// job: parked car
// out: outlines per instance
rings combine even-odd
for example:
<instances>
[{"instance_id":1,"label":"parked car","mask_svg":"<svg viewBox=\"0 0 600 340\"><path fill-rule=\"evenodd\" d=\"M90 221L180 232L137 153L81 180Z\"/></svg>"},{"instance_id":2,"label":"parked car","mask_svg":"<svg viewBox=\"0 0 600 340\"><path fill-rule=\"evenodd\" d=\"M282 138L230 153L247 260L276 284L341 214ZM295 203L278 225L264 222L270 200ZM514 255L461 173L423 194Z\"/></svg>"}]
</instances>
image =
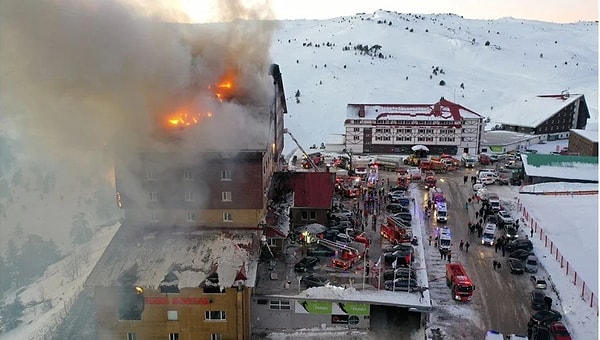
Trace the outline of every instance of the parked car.
<instances>
[{"instance_id":1,"label":"parked car","mask_svg":"<svg viewBox=\"0 0 600 340\"><path fill-rule=\"evenodd\" d=\"M307 256L302 259L298 262L296 263L294 269L299 272L306 272L310 270L313 270L316 265L320 262L319 258L312 256Z\"/></svg>"},{"instance_id":2,"label":"parked car","mask_svg":"<svg viewBox=\"0 0 600 340\"><path fill-rule=\"evenodd\" d=\"M301 278L301 283L305 285L307 288L316 287L324 286L330 283L329 279L325 276L313 274L309 274L304 276Z\"/></svg>"},{"instance_id":3,"label":"parked car","mask_svg":"<svg viewBox=\"0 0 600 340\"><path fill-rule=\"evenodd\" d=\"M509 225L514 224L514 220L513 218L508 211L504 210L500 210L497 215L498 215L498 218L502 224L507 225Z\"/></svg>"},{"instance_id":4,"label":"parked car","mask_svg":"<svg viewBox=\"0 0 600 340\"><path fill-rule=\"evenodd\" d=\"M335 255L335 251L327 247L320 245L316 245L318 246L311 247L307 249L307 254L308 256L319 257L330 257Z\"/></svg>"},{"instance_id":5,"label":"parked car","mask_svg":"<svg viewBox=\"0 0 600 340\"><path fill-rule=\"evenodd\" d=\"M386 211L387 211L391 213L410 212L410 208L407 206L397 203L391 203L386 206Z\"/></svg>"},{"instance_id":6,"label":"parked car","mask_svg":"<svg viewBox=\"0 0 600 340\"><path fill-rule=\"evenodd\" d=\"M535 325L531 328L530 332L531 336L530 335L530 340L552 340L550 336L550 332L549 328L545 325Z\"/></svg>"},{"instance_id":7,"label":"parked car","mask_svg":"<svg viewBox=\"0 0 600 340\"><path fill-rule=\"evenodd\" d=\"M415 273L413 269L408 268L404 267L399 268L387 270L384 271L383 276L384 281L395 280L393 279L402 278L408 278L409 276L412 278L416 278Z\"/></svg>"},{"instance_id":8,"label":"parked car","mask_svg":"<svg viewBox=\"0 0 600 340\"><path fill-rule=\"evenodd\" d=\"M525 266L526 271L530 273L537 273L538 269L538 260L536 256L535 255L531 255L527 257L524 264Z\"/></svg>"},{"instance_id":9,"label":"parked car","mask_svg":"<svg viewBox=\"0 0 600 340\"><path fill-rule=\"evenodd\" d=\"M498 225L499 219L498 221L498 217L494 214L490 215L488 215L485 222L493 224Z\"/></svg>"},{"instance_id":10,"label":"parked car","mask_svg":"<svg viewBox=\"0 0 600 340\"><path fill-rule=\"evenodd\" d=\"M545 293L539 290L534 290L530 293L531 301L531 305L534 310L541 310L546 308L546 300L545 302L546 295Z\"/></svg>"},{"instance_id":11,"label":"parked car","mask_svg":"<svg viewBox=\"0 0 600 340\"><path fill-rule=\"evenodd\" d=\"M534 288L539 289L545 290L547 288L547 284L545 280L544 279L536 278L536 276L532 275L530 277L530 281L533 283L534 287Z\"/></svg>"},{"instance_id":12,"label":"parked car","mask_svg":"<svg viewBox=\"0 0 600 340\"><path fill-rule=\"evenodd\" d=\"M533 314L530 319L528 323L528 327L532 327L535 325L545 325L555 321L562 321L562 315L558 311L554 310L542 310Z\"/></svg>"},{"instance_id":13,"label":"parked car","mask_svg":"<svg viewBox=\"0 0 600 340\"><path fill-rule=\"evenodd\" d=\"M410 250L396 250L398 251L384 253L383 257L384 257L385 264L386 263L390 264L397 260L397 266L406 266L412 261L414 261L414 257L412 255Z\"/></svg>"},{"instance_id":14,"label":"parked car","mask_svg":"<svg viewBox=\"0 0 600 340\"><path fill-rule=\"evenodd\" d=\"M412 277L410 281L406 278L398 278L395 280L389 280L384 282L384 286L386 290L404 291L408 291L411 290L417 286L416 280L412 279Z\"/></svg>"},{"instance_id":15,"label":"parked car","mask_svg":"<svg viewBox=\"0 0 600 340\"><path fill-rule=\"evenodd\" d=\"M505 245L505 250L509 252L511 252L518 249L528 250L529 251L533 250L533 246L532 242L528 239L516 239L509 242Z\"/></svg>"},{"instance_id":16,"label":"parked car","mask_svg":"<svg viewBox=\"0 0 600 340\"><path fill-rule=\"evenodd\" d=\"M533 254L529 251L521 249L516 249L518 250L515 250L509 254L509 258L514 258L520 260L518 261L523 261L529 256Z\"/></svg>"},{"instance_id":17,"label":"parked car","mask_svg":"<svg viewBox=\"0 0 600 340\"><path fill-rule=\"evenodd\" d=\"M412 221L412 215L411 213L407 211L408 212L399 212L394 214L394 217L396 217L408 222ZM410 223L409 224L410 226Z\"/></svg>"},{"instance_id":18,"label":"parked car","mask_svg":"<svg viewBox=\"0 0 600 340\"><path fill-rule=\"evenodd\" d=\"M507 260L507 264L511 274L523 274L524 272L524 266L520 260L514 258L510 258Z\"/></svg>"},{"instance_id":19,"label":"parked car","mask_svg":"<svg viewBox=\"0 0 600 340\"><path fill-rule=\"evenodd\" d=\"M566 327L563 323L559 321L554 321L556 322L551 322L549 325L550 332L555 340L572 340L572 338Z\"/></svg>"},{"instance_id":20,"label":"parked car","mask_svg":"<svg viewBox=\"0 0 600 340\"><path fill-rule=\"evenodd\" d=\"M386 247L382 249L384 253L387 252L393 252L399 250L407 250L411 252L412 253L414 253L414 247L409 243L402 243L395 245Z\"/></svg>"},{"instance_id":21,"label":"parked car","mask_svg":"<svg viewBox=\"0 0 600 340\"><path fill-rule=\"evenodd\" d=\"M407 189L406 187L397 185L392 187L391 186L390 191L389 189L390 193L397 193L395 192L401 193L405 193Z\"/></svg>"},{"instance_id":22,"label":"parked car","mask_svg":"<svg viewBox=\"0 0 600 340\"><path fill-rule=\"evenodd\" d=\"M406 207L409 208L410 202L410 198L409 198L405 196L401 196L393 195L392 197L391 195L390 202L393 203L397 203Z\"/></svg>"}]
</instances>

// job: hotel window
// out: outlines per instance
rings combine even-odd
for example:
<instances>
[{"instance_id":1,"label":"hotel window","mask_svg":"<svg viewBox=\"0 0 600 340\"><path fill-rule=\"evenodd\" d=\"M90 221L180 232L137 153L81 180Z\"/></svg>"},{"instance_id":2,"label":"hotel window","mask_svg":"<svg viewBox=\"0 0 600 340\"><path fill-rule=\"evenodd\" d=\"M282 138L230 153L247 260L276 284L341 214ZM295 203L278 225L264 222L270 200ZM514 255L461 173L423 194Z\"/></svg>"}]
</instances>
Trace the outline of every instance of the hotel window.
<instances>
[{"instance_id":1,"label":"hotel window","mask_svg":"<svg viewBox=\"0 0 600 340\"><path fill-rule=\"evenodd\" d=\"M156 180L156 178L154 172L151 170L147 170L146 173L146 180Z\"/></svg>"},{"instance_id":2,"label":"hotel window","mask_svg":"<svg viewBox=\"0 0 600 340\"><path fill-rule=\"evenodd\" d=\"M179 333L169 333L169 340L180 340L179 335Z\"/></svg>"},{"instance_id":3,"label":"hotel window","mask_svg":"<svg viewBox=\"0 0 600 340\"><path fill-rule=\"evenodd\" d=\"M388 136L385 136L381 139L384 141L389 141L392 139Z\"/></svg>"},{"instance_id":4,"label":"hotel window","mask_svg":"<svg viewBox=\"0 0 600 340\"><path fill-rule=\"evenodd\" d=\"M211 336L211 340L221 340L223 339L222 334L214 333L212 333Z\"/></svg>"},{"instance_id":5,"label":"hotel window","mask_svg":"<svg viewBox=\"0 0 600 340\"><path fill-rule=\"evenodd\" d=\"M230 192L222 192L222 201L231 202L232 200L232 193Z\"/></svg>"},{"instance_id":6,"label":"hotel window","mask_svg":"<svg viewBox=\"0 0 600 340\"><path fill-rule=\"evenodd\" d=\"M156 211L152 211L151 214L151 221L156 222L160 221L159 220L158 213Z\"/></svg>"},{"instance_id":7,"label":"hotel window","mask_svg":"<svg viewBox=\"0 0 600 340\"><path fill-rule=\"evenodd\" d=\"M425 137L418 137L417 140L418 141L420 142L425 141Z\"/></svg>"},{"instance_id":8,"label":"hotel window","mask_svg":"<svg viewBox=\"0 0 600 340\"><path fill-rule=\"evenodd\" d=\"M231 171L229 170L222 170L221 173L221 181L231 181Z\"/></svg>"},{"instance_id":9,"label":"hotel window","mask_svg":"<svg viewBox=\"0 0 600 340\"><path fill-rule=\"evenodd\" d=\"M228 222L233 222L232 214L228 212L224 212L223 215L223 221Z\"/></svg>"},{"instance_id":10,"label":"hotel window","mask_svg":"<svg viewBox=\"0 0 600 340\"><path fill-rule=\"evenodd\" d=\"M424 134L426 130L424 129L418 129L417 133L418 132L420 134Z\"/></svg>"},{"instance_id":11,"label":"hotel window","mask_svg":"<svg viewBox=\"0 0 600 340\"><path fill-rule=\"evenodd\" d=\"M191 170L189 169L184 169L183 176L185 181L186 180L193 180L193 174Z\"/></svg>"},{"instance_id":12,"label":"hotel window","mask_svg":"<svg viewBox=\"0 0 600 340\"><path fill-rule=\"evenodd\" d=\"M158 201L158 196L157 192L151 192L149 193L150 195L150 201L154 202Z\"/></svg>"},{"instance_id":13,"label":"hotel window","mask_svg":"<svg viewBox=\"0 0 600 340\"><path fill-rule=\"evenodd\" d=\"M187 221L190 222L195 222L196 220L196 214L193 212L188 212L187 215Z\"/></svg>"},{"instance_id":14,"label":"hotel window","mask_svg":"<svg viewBox=\"0 0 600 340\"><path fill-rule=\"evenodd\" d=\"M383 129L377 128L375 130L376 133L381 133Z\"/></svg>"},{"instance_id":15,"label":"hotel window","mask_svg":"<svg viewBox=\"0 0 600 340\"><path fill-rule=\"evenodd\" d=\"M391 129L387 128L382 130L384 131L382 132L387 133L391 133Z\"/></svg>"},{"instance_id":16,"label":"hotel window","mask_svg":"<svg viewBox=\"0 0 600 340\"><path fill-rule=\"evenodd\" d=\"M269 309L274 310L289 310L291 309L290 302L288 301L271 300L269 304Z\"/></svg>"},{"instance_id":17,"label":"hotel window","mask_svg":"<svg viewBox=\"0 0 600 340\"><path fill-rule=\"evenodd\" d=\"M128 334L127 332L127 338L125 339L130 340L136 340L136 333L133 333L129 332Z\"/></svg>"},{"instance_id":18,"label":"hotel window","mask_svg":"<svg viewBox=\"0 0 600 340\"><path fill-rule=\"evenodd\" d=\"M380 136L376 136L375 139L377 141L381 141L382 139L382 137Z\"/></svg>"},{"instance_id":19,"label":"hotel window","mask_svg":"<svg viewBox=\"0 0 600 340\"><path fill-rule=\"evenodd\" d=\"M424 131L428 134L432 134L434 130L432 129L427 129Z\"/></svg>"},{"instance_id":20,"label":"hotel window","mask_svg":"<svg viewBox=\"0 0 600 340\"><path fill-rule=\"evenodd\" d=\"M354 135L353 140L360 140L360 137L359 136L355 136Z\"/></svg>"},{"instance_id":21,"label":"hotel window","mask_svg":"<svg viewBox=\"0 0 600 340\"><path fill-rule=\"evenodd\" d=\"M360 128L355 128L357 127L353 128L353 131L356 132L360 132Z\"/></svg>"},{"instance_id":22,"label":"hotel window","mask_svg":"<svg viewBox=\"0 0 600 340\"><path fill-rule=\"evenodd\" d=\"M177 321L178 319L178 311L176 310L168 310L167 313L167 320L170 321Z\"/></svg>"},{"instance_id":23,"label":"hotel window","mask_svg":"<svg viewBox=\"0 0 600 340\"><path fill-rule=\"evenodd\" d=\"M185 192L184 194L184 198L186 202L190 202L194 201L193 193L191 192Z\"/></svg>"},{"instance_id":24,"label":"hotel window","mask_svg":"<svg viewBox=\"0 0 600 340\"><path fill-rule=\"evenodd\" d=\"M205 320L226 320L226 316L225 311L205 311Z\"/></svg>"}]
</instances>

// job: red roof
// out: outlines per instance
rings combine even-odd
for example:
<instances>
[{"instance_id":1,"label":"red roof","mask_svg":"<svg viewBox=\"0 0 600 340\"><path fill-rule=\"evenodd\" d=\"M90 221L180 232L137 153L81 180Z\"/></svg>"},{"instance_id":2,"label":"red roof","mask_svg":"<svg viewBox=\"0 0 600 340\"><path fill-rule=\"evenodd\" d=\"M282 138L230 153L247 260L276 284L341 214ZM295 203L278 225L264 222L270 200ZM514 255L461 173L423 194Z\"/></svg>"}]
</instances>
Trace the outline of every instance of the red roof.
<instances>
[{"instance_id":1,"label":"red roof","mask_svg":"<svg viewBox=\"0 0 600 340\"><path fill-rule=\"evenodd\" d=\"M330 209L332 205L332 201L334 193L335 173L325 172L297 172L293 180L294 194L294 208L307 208Z\"/></svg>"}]
</instances>

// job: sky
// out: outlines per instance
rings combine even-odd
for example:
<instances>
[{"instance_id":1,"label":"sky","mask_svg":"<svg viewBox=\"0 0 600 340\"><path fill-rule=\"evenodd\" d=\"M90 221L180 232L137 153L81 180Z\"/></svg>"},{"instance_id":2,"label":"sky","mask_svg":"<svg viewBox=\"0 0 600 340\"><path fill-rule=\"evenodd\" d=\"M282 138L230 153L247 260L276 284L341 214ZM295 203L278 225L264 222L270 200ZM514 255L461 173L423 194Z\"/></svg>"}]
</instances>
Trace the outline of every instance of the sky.
<instances>
[{"instance_id":1,"label":"sky","mask_svg":"<svg viewBox=\"0 0 600 340\"><path fill-rule=\"evenodd\" d=\"M379 9L408 13L430 14L435 13L454 13L470 19L495 19L503 17L510 17L561 23L598 20L598 0L583 0L565 1L561 0L531 1L509 0L427 0L415 1L373 0L369 1L359 0L271 0L272 8L276 19L325 19L353 15L360 12L371 13ZM204 22L210 9L207 9L206 1L190 0L181 0L183 6L193 19ZM261 3L265 1L249 0L248 3Z\"/></svg>"}]
</instances>

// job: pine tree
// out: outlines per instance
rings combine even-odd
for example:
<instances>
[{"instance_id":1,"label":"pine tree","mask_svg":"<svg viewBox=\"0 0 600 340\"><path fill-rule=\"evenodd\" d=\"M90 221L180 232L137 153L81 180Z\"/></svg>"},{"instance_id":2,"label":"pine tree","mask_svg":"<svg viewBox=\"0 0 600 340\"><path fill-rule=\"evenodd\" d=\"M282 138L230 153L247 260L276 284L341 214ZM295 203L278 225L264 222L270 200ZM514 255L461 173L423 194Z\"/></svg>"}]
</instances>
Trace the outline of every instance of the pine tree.
<instances>
[{"instance_id":1,"label":"pine tree","mask_svg":"<svg viewBox=\"0 0 600 340\"><path fill-rule=\"evenodd\" d=\"M25 308L22 302L18 296L12 303L4 305L2 307L0 310L0 318L2 319L2 323L3 331L6 332L11 330L19 326L22 322L21 318L22 318Z\"/></svg>"}]
</instances>

